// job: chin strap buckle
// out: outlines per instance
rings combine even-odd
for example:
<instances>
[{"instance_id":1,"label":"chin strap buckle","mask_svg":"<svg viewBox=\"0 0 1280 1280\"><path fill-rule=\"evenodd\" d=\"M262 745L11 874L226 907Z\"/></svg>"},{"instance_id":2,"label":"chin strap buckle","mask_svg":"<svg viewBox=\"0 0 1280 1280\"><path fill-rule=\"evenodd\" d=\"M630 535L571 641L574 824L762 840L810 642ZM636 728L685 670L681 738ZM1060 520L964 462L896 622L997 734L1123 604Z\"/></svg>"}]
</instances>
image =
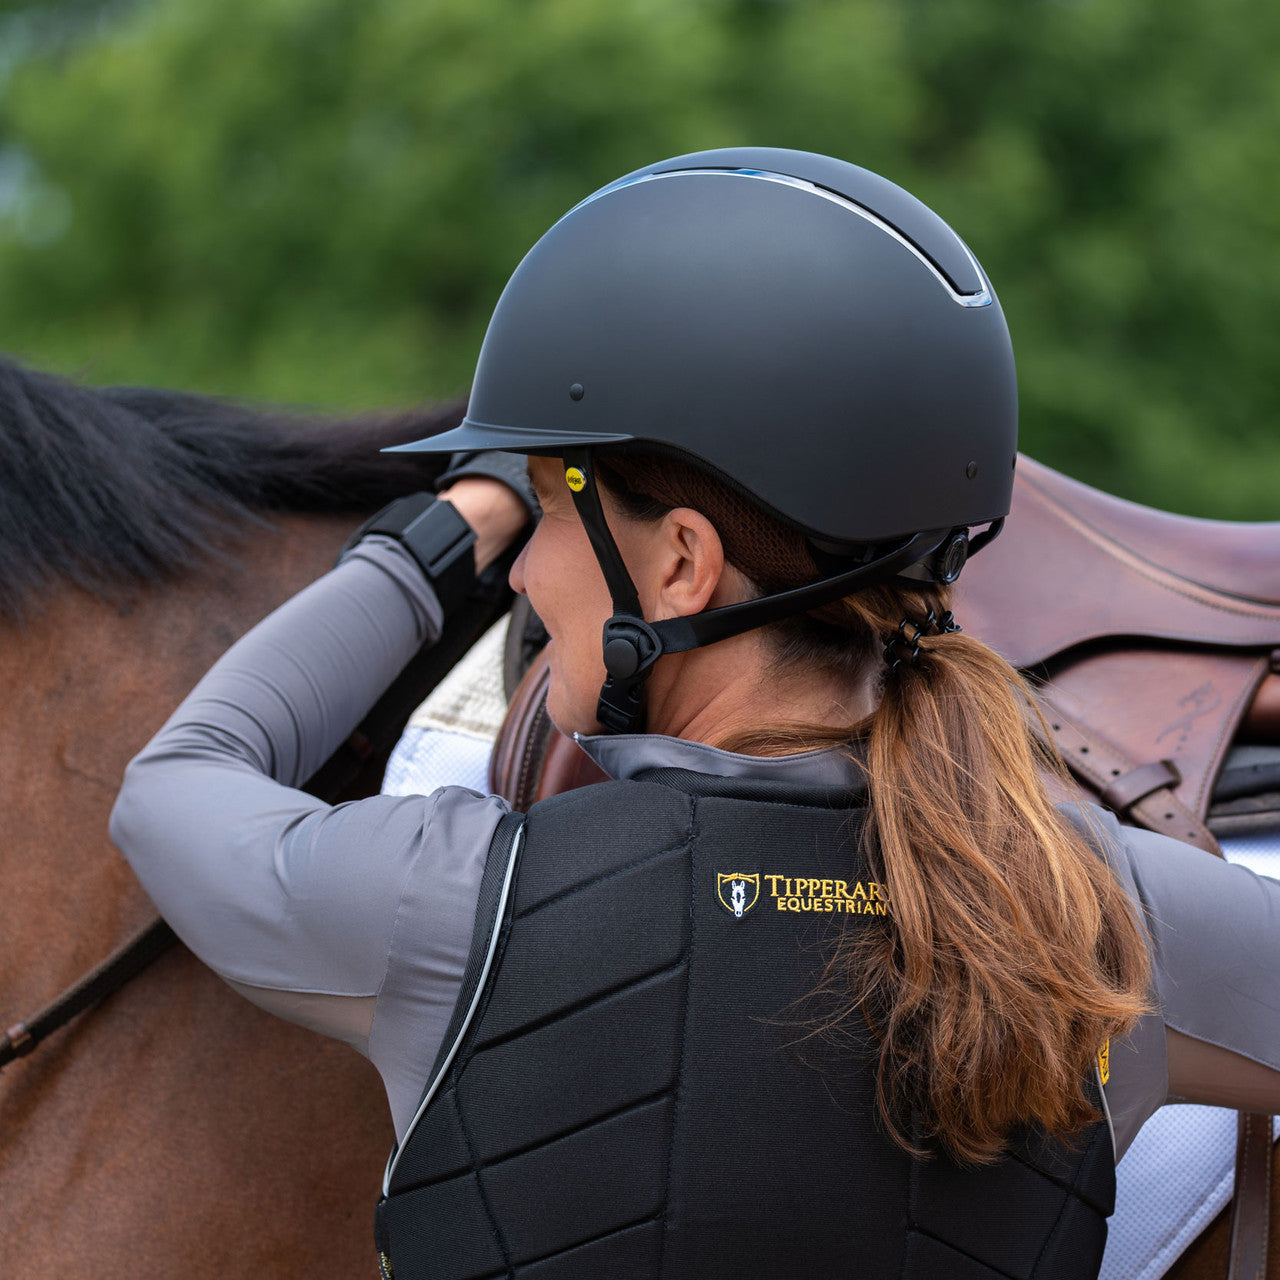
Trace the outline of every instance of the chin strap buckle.
<instances>
[{"instance_id":1,"label":"chin strap buckle","mask_svg":"<svg viewBox=\"0 0 1280 1280\"><path fill-rule=\"evenodd\" d=\"M597 709L597 718L606 730L616 733L643 732L642 688L649 672L663 651L662 641L652 627L637 617L618 613L607 621L603 630L603 654L608 677L602 688Z\"/></svg>"}]
</instances>

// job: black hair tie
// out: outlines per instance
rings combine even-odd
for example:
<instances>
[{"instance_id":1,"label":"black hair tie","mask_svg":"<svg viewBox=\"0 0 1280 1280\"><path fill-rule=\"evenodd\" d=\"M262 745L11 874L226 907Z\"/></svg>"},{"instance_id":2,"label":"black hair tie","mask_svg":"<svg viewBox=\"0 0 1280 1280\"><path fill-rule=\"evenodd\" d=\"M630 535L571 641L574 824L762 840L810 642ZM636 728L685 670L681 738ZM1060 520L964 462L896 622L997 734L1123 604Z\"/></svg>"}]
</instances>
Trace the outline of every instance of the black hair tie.
<instances>
[{"instance_id":1,"label":"black hair tie","mask_svg":"<svg viewBox=\"0 0 1280 1280\"><path fill-rule=\"evenodd\" d=\"M902 663L912 666L918 666L921 654L919 643L923 637L961 632L962 628L948 609L939 617L931 608L926 617L918 622L904 615L895 632L889 636L884 651L884 657L891 673L895 672Z\"/></svg>"}]
</instances>

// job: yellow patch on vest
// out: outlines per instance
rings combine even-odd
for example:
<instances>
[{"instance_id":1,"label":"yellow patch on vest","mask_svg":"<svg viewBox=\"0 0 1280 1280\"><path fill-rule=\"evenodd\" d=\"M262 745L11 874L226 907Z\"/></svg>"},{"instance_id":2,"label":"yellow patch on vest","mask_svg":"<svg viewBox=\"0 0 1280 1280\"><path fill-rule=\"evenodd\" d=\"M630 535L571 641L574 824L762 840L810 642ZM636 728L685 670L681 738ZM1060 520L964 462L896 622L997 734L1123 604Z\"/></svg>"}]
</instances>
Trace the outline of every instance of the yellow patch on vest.
<instances>
[{"instance_id":1,"label":"yellow patch on vest","mask_svg":"<svg viewBox=\"0 0 1280 1280\"><path fill-rule=\"evenodd\" d=\"M760 894L761 882L767 882L768 896L774 901L776 910L785 912L865 914L883 916L890 914L889 896L885 885L872 881L849 881L844 879L795 877L768 873L762 874L732 873L717 873L717 895L721 904L737 918L741 918L755 905Z\"/></svg>"}]
</instances>

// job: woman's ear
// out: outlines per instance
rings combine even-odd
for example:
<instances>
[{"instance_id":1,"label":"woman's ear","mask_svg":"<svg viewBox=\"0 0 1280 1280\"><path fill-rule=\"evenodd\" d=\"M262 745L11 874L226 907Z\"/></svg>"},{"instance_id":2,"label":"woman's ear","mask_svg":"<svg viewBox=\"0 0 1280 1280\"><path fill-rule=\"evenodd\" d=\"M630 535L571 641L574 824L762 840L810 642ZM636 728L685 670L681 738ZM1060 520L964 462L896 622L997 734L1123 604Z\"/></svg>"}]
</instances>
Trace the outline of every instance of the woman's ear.
<instances>
[{"instance_id":1,"label":"woman's ear","mask_svg":"<svg viewBox=\"0 0 1280 1280\"><path fill-rule=\"evenodd\" d=\"M735 576L725 563L723 547L714 525L702 514L692 509L680 507L669 511L652 529L649 587L652 593L646 603L652 608L651 620L696 614L715 604L723 603L717 594L726 583L726 575Z\"/></svg>"}]
</instances>

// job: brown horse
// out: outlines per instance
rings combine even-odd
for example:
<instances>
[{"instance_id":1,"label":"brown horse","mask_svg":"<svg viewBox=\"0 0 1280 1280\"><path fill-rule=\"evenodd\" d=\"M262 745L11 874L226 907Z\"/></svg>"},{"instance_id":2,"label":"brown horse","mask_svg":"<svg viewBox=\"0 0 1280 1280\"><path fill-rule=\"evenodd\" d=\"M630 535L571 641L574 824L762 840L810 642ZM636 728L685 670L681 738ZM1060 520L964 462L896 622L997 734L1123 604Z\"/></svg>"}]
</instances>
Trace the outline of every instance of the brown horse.
<instances>
[{"instance_id":1,"label":"brown horse","mask_svg":"<svg viewBox=\"0 0 1280 1280\"><path fill-rule=\"evenodd\" d=\"M0 1027L30 1015L105 956L153 912L107 835L107 817L125 765L221 651L270 609L324 571L360 516L433 479L420 464L376 449L457 424L458 406L399 419L325 424L286 421L203 398L150 391L90 391L0 362L0 809ZM370 1203L392 1135L385 1099L374 1069L345 1047L267 1016L233 993L182 949L176 947L131 984L0 1074L0 1274L117 1277L348 1277L374 1273Z\"/></svg>"}]
</instances>

